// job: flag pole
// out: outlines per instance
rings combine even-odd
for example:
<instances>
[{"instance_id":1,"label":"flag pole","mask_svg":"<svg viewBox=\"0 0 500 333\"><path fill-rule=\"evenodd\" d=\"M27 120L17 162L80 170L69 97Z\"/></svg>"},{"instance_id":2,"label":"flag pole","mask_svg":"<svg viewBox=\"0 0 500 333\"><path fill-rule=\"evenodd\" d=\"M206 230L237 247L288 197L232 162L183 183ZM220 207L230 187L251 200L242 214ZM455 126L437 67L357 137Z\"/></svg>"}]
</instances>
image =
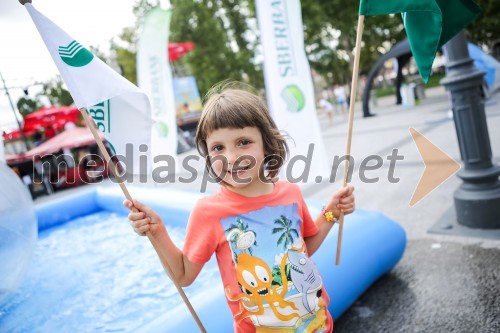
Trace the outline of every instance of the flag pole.
<instances>
[{"instance_id":1,"label":"flag pole","mask_svg":"<svg viewBox=\"0 0 500 333\"><path fill-rule=\"evenodd\" d=\"M119 174L117 168L117 164L112 159L104 145L104 144L98 133L98 129L96 127L94 122L90 117L86 109L87 108L79 108L80 111L97 144L107 163L110 167L110 169L113 175L117 180L126 199L132 202L132 198L122 178ZM173 282L177 290L190 312L197 324L201 332L206 333L206 331L201 321L183 290L178 283L170 267L167 262L160 259L164 269L169 277ZM148 232L146 235L160 258L166 258L164 249L163 249ZM137 208L132 207L133 212L138 212Z\"/></svg>"},{"instance_id":2,"label":"flag pole","mask_svg":"<svg viewBox=\"0 0 500 333\"><path fill-rule=\"evenodd\" d=\"M350 155L351 150L352 134L355 106L358 81L359 64L360 58L361 45L364 23L364 15L360 15L358 19L354 64L353 68L350 98L349 110L348 131L346 151L346 156L345 165L343 186L347 186ZM337 248L336 259L336 265L340 265L340 259L344 218L344 211L341 210L339 218L339 224Z\"/></svg>"}]
</instances>

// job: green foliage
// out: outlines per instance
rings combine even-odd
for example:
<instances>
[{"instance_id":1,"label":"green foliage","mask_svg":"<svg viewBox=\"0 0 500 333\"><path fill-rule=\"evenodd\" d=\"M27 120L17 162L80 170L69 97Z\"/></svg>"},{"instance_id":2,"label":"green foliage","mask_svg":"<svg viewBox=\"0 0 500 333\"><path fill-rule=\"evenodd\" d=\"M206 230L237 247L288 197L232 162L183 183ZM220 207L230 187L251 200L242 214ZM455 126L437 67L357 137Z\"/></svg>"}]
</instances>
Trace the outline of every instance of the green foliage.
<instances>
[{"instance_id":1,"label":"green foliage","mask_svg":"<svg viewBox=\"0 0 500 333\"><path fill-rule=\"evenodd\" d=\"M57 106L69 106L74 103L70 93L63 87L63 83L60 77L56 78L44 84L44 88L45 94L48 98L51 104Z\"/></svg>"},{"instance_id":2,"label":"green foliage","mask_svg":"<svg viewBox=\"0 0 500 333\"><path fill-rule=\"evenodd\" d=\"M377 98L394 95L396 91L396 87L393 85L385 87L375 89L376 95Z\"/></svg>"},{"instance_id":3,"label":"green foliage","mask_svg":"<svg viewBox=\"0 0 500 333\"><path fill-rule=\"evenodd\" d=\"M116 60L119 67L122 75L132 83L137 84L136 56L136 27L128 27L124 28L120 35L118 36L119 40L118 41L114 40L111 41L111 50L115 52L116 56Z\"/></svg>"},{"instance_id":4,"label":"green foliage","mask_svg":"<svg viewBox=\"0 0 500 333\"><path fill-rule=\"evenodd\" d=\"M184 75L195 75L202 96L214 84L223 80L232 80L245 81L259 90L264 87L262 65L256 61L256 54L259 43L256 21L255 0L172 0L173 8L170 38L172 42L194 42L196 48L174 64L175 68ZM312 68L327 80L327 84L340 83L350 83L353 64L359 2L346 0L301 0L306 52ZM366 74L377 59L405 37L401 14L365 17L363 44L360 61L360 74ZM124 76L136 84L136 43L137 33L146 13L158 4L158 0L137 0L134 10L137 18L136 26L124 29L112 47L116 51L118 63ZM500 10L500 2L493 0L476 0L483 8L483 13L477 21L469 27L469 36L472 41L482 44L487 44L500 38L498 26L500 21L495 16Z\"/></svg>"},{"instance_id":5,"label":"green foliage","mask_svg":"<svg viewBox=\"0 0 500 333\"><path fill-rule=\"evenodd\" d=\"M344 0L301 0L303 16L306 49L312 68L328 79L329 83L350 83L354 56L353 52L355 45L358 17L358 10L359 2ZM403 25L400 15L384 15L380 16L366 17L364 21L363 42L360 60L360 73L367 73L375 61L395 44L404 38Z\"/></svg>"},{"instance_id":6,"label":"green foliage","mask_svg":"<svg viewBox=\"0 0 500 333\"><path fill-rule=\"evenodd\" d=\"M293 245L294 241L300 236L296 228L292 228L293 224L291 220L282 214L279 218L274 221L274 225L277 226L272 230L272 234L281 233L281 234L277 242L278 246L282 244L285 251L289 246ZM296 238L294 239L294 234Z\"/></svg>"},{"instance_id":7,"label":"green foliage","mask_svg":"<svg viewBox=\"0 0 500 333\"><path fill-rule=\"evenodd\" d=\"M252 1L220 0L216 1L202 0L186 0L182 1L172 1L173 7L170 37L171 42L194 42L196 48L172 65L178 69L182 68L183 75L194 75L202 96L216 83L227 79L245 81L258 89L263 87L263 78L261 66L254 63L254 54L259 40L248 41L246 37L249 31L248 22L256 17ZM159 3L155 0L138 0L134 7L134 13L137 18L136 26L125 28L116 40L112 41L112 48L116 53L117 62L121 69L122 75L132 82L137 84L136 67L136 52L137 32L140 28L148 11Z\"/></svg>"},{"instance_id":8,"label":"green foliage","mask_svg":"<svg viewBox=\"0 0 500 333\"><path fill-rule=\"evenodd\" d=\"M38 110L44 106L40 100L41 97L47 97L51 105L58 106L71 106L74 102L72 97L68 90L63 87L63 82L59 76L55 78L50 80L43 84L43 91L39 93L33 98L25 97L21 97L17 102L17 107L21 115L24 117L29 114Z\"/></svg>"},{"instance_id":9,"label":"green foliage","mask_svg":"<svg viewBox=\"0 0 500 333\"><path fill-rule=\"evenodd\" d=\"M245 80L254 87L258 89L263 87L263 78L261 68L255 65L253 59L257 41L249 42L245 36L249 30L248 21L252 16L253 12L248 1L221 0L219 1L199 0L174 1L171 29L171 41L176 42L192 41L195 45L194 50L187 54L181 61L189 64L191 70L197 81L200 92L203 96L213 84L227 79L240 81Z\"/></svg>"},{"instance_id":10,"label":"green foliage","mask_svg":"<svg viewBox=\"0 0 500 333\"><path fill-rule=\"evenodd\" d=\"M17 108L22 116L23 118L29 114L39 109L43 106L38 99L38 98L33 99L28 97L21 97L17 102Z\"/></svg>"},{"instance_id":11,"label":"green foliage","mask_svg":"<svg viewBox=\"0 0 500 333\"><path fill-rule=\"evenodd\" d=\"M137 0L133 7L133 11L137 19L134 27L125 27L118 37L118 40L111 40L111 49L116 55L116 61L121 71L121 75L133 83L137 85L137 68L136 64L137 48L136 42L137 44L138 33L146 15L152 8L159 5L159 0Z\"/></svg>"},{"instance_id":12,"label":"green foliage","mask_svg":"<svg viewBox=\"0 0 500 333\"><path fill-rule=\"evenodd\" d=\"M500 11L500 1L496 0L473 0L482 8L482 12L476 21L470 24L467 29L469 38L471 42L481 45L486 45L491 47L493 42L498 42L500 39L500 22L498 14Z\"/></svg>"},{"instance_id":13,"label":"green foliage","mask_svg":"<svg viewBox=\"0 0 500 333\"><path fill-rule=\"evenodd\" d=\"M435 87L440 86L440 80L442 80L445 76L445 74L443 73L441 74L434 74L430 76L429 80L425 86L426 89Z\"/></svg>"},{"instance_id":14,"label":"green foliage","mask_svg":"<svg viewBox=\"0 0 500 333\"><path fill-rule=\"evenodd\" d=\"M90 45L92 46L89 47L89 51L96 56L101 60L106 63L108 62L107 58L105 55L98 47Z\"/></svg>"}]
</instances>

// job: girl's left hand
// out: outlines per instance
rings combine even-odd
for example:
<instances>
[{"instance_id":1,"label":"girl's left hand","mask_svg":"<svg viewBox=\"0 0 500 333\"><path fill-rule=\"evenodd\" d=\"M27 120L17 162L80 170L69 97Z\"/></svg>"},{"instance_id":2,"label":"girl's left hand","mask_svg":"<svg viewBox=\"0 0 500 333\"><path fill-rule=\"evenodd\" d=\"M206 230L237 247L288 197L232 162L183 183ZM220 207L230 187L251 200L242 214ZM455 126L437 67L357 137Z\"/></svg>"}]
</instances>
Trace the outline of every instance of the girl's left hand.
<instances>
[{"instance_id":1,"label":"girl's left hand","mask_svg":"<svg viewBox=\"0 0 500 333\"><path fill-rule=\"evenodd\" d=\"M326 206L325 209L333 212L334 216L338 218L340 215L341 210L343 210L345 216L351 213L355 210L355 198L353 193L355 188L351 185L349 185L341 188L336 192L333 195L330 201Z\"/></svg>"}]
</instances>

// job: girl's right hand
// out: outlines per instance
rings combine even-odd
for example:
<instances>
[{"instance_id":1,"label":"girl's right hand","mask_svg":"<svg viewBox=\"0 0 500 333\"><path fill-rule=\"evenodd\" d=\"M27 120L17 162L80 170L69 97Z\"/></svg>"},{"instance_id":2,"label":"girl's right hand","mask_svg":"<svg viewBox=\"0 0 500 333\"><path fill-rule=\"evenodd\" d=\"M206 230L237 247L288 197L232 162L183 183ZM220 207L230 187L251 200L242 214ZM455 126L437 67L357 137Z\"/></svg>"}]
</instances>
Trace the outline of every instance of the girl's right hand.
<instances>
[{"instance_id":1,"label":"girl's right hand","mask_svg":"<svg viewBox=\"0 0 500 333\"><path fill-rule=\"evenodd\" d=\"M130 223L133 228L135 232L141 236L145 236L149 232L152 236L156 236L158 233L164 229L164 226L162 220L159 216L154 210L147 206L134 199L132 202L129 200L124 200L123 205L131 211L131 212L128 216Z\"/></svg>"}]
</instances>

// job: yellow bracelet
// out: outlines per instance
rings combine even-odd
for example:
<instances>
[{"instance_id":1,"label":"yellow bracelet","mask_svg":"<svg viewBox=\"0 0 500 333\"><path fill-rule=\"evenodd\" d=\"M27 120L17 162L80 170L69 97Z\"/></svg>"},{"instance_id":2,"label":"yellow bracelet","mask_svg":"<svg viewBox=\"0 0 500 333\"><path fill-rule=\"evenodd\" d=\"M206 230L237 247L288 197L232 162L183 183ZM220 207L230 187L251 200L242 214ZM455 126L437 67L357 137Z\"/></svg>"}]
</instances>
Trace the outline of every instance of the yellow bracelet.
<instances>
[{"instance_id":1,"label":"yellow bracelet","mask_svg":"<svg viewBox=\"0 0 500 333\"><path fill-rule=\"evenodd\" d=\"M323 207L322 213L325 218L327 222L331 222L335 223L337 220L337 219L334 215L332 211L328 211L327 212L326 207Z\"/></svg>"}]
</instances>

